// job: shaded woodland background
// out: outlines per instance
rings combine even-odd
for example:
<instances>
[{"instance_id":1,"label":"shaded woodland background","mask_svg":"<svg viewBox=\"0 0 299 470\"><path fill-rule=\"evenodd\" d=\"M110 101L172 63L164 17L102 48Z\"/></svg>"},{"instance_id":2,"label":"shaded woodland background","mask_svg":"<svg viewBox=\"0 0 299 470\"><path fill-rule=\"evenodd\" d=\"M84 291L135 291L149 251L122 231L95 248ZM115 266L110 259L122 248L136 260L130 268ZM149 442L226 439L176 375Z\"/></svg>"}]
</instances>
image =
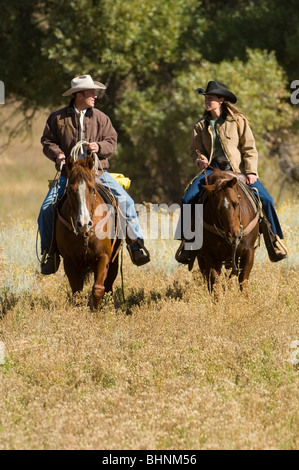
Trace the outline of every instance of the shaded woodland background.
<instances>
[{"instance_id":1,"label":"shaded woodland background","mask_svg":"<svg viewBox=\"0 0 299 470\"><path fill-rule=\"evenodd\" d=\"M68 103L60 94L67 89L73 77L87 72L107 85L107 92L97 105L110 116L119 134L118 150L112 161L112 171L122 171L133 180L132 195L137 200L178 202L186 183L194 174L188 151L192 125L202 115L203 100L193 93L198 86L205 87L209 79L217 79L225 83L237 95L240 108L247 114L255 135L260 155L260 176L267 187L267 177L278 171L278 185L299 181L299 164L297 158L298 108L290 103L290 83L299 77L299 53L298 4L295 0L284 3L277 0L248 1L190 0L110 0L50 1L32 0L1 2L0 55L1 80L5 83L6 102L17 101L25 117L21 126L10 127L10 117L1 106L1 148L13 134L19 139L22 131L30 126L41 108L51 111Z\"/></svg>"},{"instance_id":2,"label":"shaded woodland background","mask_svg":"<svg viewBox=\"0 0 299 470\"><path fill-rule=\"evenodd\" d=\"M299 324L298 265L298 187L299 161L298 106L290 103L290 83L299 78L298 42L298 2L261 1L135 0L39 0L0 0L0 79L5 83L6 103L0 106L0 347L0 449L167 449L299 449L299 368L291 358L298 355ZM87 302L92 285L88 282L82 294L73 299L62 265L54 276L41 276L36 255L36 218L47 189L47 179L55 176L54 165L43 156L40 138L48 112L68 103L60 94L69 87L72 77L88 72L109 87L97 105L110 116L119 134L119 147L111 162L112 171L123 172L133 180L130 191L136 202L179 202L188 179L194 175L188 150L192 125L203 113L202 99L193 92L213 78L222 81L237 94L240 107L248 116L256 138L260 156L260 178L275 199L289 254L287 259L274 264L269 261L263 244L258 248L249 286L249 299L240 294L236 280L224 272L219 283L218 301L208 293L198 268L191 271L175 262L176 240L149 239L146 244L151 254L151 264L138 268L131 263L126 249L123 253L123 274L116 279L114 296L106 295L99 312L90 312Z\"/></svg>"}]
</instances>

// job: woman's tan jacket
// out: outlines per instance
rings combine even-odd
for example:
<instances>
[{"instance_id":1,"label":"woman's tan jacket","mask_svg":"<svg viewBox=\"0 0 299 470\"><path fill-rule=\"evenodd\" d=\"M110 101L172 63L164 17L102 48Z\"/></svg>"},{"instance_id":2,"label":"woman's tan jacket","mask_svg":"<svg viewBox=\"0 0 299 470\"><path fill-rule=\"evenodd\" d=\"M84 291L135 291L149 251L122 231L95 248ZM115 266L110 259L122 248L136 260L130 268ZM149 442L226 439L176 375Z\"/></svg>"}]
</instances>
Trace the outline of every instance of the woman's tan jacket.
<instances>
[{"instance_id":1,"label":"woman's tan jacket","mask_svg":"<svg viewBox=\"0 0 299 470\"><path fill-rule=\"evenodd\" d=\"M255 144L255 140L247 119L241 115L237 115L233 118L229 113L225 116L218 119L216 126L216 131L219 137L220 142L226 157L234 171L246 174L250 173L258 175L257 169L258 163L258 153ZM196 122L193 128L190 149L191 156L194 162L198 157L196 149L211 162L213 155L213 136L211 128L209 124L209 116L207 115Z\"/></svg>"}]
</instances>

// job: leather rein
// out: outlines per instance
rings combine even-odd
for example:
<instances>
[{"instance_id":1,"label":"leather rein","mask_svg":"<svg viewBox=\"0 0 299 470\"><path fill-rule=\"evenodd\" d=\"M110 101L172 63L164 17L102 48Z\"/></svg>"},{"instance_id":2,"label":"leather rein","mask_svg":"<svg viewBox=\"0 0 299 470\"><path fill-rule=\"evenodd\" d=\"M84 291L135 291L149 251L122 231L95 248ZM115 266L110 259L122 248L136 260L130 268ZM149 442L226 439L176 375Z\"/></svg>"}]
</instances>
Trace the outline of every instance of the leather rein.
<instances>
[{"instance_id":1,"label":"leather rein","mask_svg":"<svg viewBox=\"0 0 299 470\"><path fill-rule=\"evenodd\" d=\"M241 232L241 236L242 238L250 233L253 229L258 221L260 217L259 211L258 213L257 211L255 218L249 223L245 229L243 227L241 223L240 224ZM218 227L214 224L213 225L206 223L203 219L203 227L209 231L220 236L225 239L227 239L226 234L226 232L222 229Z\"/></svg>"}]
</instances>

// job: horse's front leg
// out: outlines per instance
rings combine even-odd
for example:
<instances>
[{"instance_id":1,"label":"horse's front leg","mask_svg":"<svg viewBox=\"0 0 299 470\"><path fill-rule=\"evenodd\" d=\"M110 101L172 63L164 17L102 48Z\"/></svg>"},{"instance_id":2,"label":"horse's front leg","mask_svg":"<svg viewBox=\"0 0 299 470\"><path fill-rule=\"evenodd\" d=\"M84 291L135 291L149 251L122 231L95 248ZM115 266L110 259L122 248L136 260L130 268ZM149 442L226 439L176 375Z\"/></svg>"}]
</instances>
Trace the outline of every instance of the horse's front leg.
<instances>
[{"instance_id":1,"label":"horse's front leg","mask_svg":"<svg viewBox=\"0 0 299 470\"><path fill-rule=\"evenodd\" d=\"M247 250L246 251L241 257L240 260L240 270L238 278L240 287L240 290L244 292L246 296L248 296L248 292L247 290L249 277L253 266L254 260L254 249L252 248Z\"/></svg>"},{"instance_id":2,"label":"horse's front leg","mask_svg":"<svg viewBox=\"0 0 299 470\"><path fill-rule=\"evenodd\" d=\"M65 259L63 260L65 273L69 281L70 286L73 294L82 291L84 283L84 272L78 268L78 266L71 260L67 258L63 258Z\"/></svg>"},{"instance_id":3,"label":"horse's front leg","mask_svg":"<svg viewBox=\"0 0 299 470\"><path fill-rule=\"evenodd\" d=\"M212 292L215 284L221 272L222 265L222 261L218 261L207 255L207 252L204 257L203 255L197 257L200 270L206 280L208 289L210 293Z\"/></svg>"},{"instance_id":4,"label":"horse's front leg","mask_svg":"<svg viewBox=\"0 0 299 470\"><path fill-rule=\"evenodd\" d=\"M110 258L109 258L108 254L102 254L99 258L94 271L94 276L95 280L92 291L93 308L98 309L105 292L105 288L104 283L107 276Z\"/></svg>"},{"instance_id":5,"label":"horse's front leg","mask_svg":"<svg viewBox=\"0 0 299 470\"><path fill-rule=\"evenodd\" d=\"M213 292L216 283L221 273L221 265L216 267L211 267L209 271L208 283L208 287L210 292Z\"/></svg>"},{"instance_id":6,"label":"horse's front leg","mask_svg":"<svg viewBox=\"0 0 299 470\"><path fill-rule=\"evenodd\" d=\"M117 276L118 272L119 264L119 259L118 261L119 256L118 253L114 261L112 262L110 262L108 271L107 276L105 280L105 292L109 292L113 293L113 284Z\"/></svg>"},{"instance_id":7,"label":"horse's front leg","mask_svg":"<svg viewBox=\"0 0 299 470\"><path fill-rule=\"evenodd\" d=\"M222 260L220 259L215 259L212 257L205 259L206 268L205 268L207 275L208 288L211 293L212 293L214 289L218 279L221 273L222 265Z\"/></svg>"}]
</instances>

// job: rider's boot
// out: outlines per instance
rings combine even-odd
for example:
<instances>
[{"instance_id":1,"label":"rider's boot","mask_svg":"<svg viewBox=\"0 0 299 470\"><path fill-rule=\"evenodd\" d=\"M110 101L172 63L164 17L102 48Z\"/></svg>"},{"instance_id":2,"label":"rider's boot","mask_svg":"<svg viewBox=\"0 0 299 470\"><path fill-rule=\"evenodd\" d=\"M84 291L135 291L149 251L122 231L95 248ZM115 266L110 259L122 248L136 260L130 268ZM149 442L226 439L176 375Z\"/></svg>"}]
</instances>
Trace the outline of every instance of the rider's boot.
<instances>
[{"instance_id":1,"label":"rider's boot","mask_svg":"<svg viewBox=\"0 0 299 470\"><path fill-rule=\"evenodd\" d=\"M131 260L135 265L140 266L144 265L150 261L150 255L148 251L145 247L144 245L144 241L140 239L134 240L132 240L127 237L127 247Z\"/></svg>"},{"instance_id":2,"label":"rider's boot","mask_svg":"<svg viewBox=\"0 0 299 470\"><path fill-rule=\"evenodd\" d=\"M288 251L279 236L274 234L272 230L269 222L265 216L260 220L260 229L263 234L266 248L268 253L269 259L273 262L277 262L284 259L288 256Z\"/></svg>"},{"instance_id":3,"label":"rider's boot","mask_svg":"<svg viewBox=\"0 0 299 470\"><path fill-rule=\"evenodd\" d=\"M60 263L60 256L58 251L56 250L51 250L47 255L44 251L43 258L41 264L41 274L46 275L48 275L56 273L59 267Z\"/></svg>"}]
</instances>

